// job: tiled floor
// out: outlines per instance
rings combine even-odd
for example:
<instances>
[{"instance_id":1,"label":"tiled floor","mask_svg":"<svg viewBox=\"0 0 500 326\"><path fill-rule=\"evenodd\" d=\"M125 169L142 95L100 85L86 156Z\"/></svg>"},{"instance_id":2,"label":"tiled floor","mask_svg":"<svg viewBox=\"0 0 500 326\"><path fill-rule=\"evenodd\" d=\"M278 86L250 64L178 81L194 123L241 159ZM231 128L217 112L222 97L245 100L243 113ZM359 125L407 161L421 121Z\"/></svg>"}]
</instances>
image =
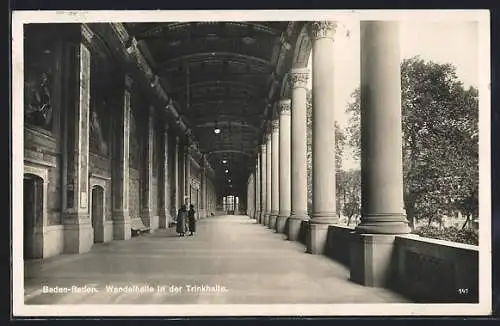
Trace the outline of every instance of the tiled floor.
<instances>
[{"instance_id":1,"label":"tiled floor","mask_svg":"<svg viewBox=\"0 0 500 326\"><path fill-rule=\"evenodd\" d=\"M253 304L274 303L289 304L362 303L406 303L406 299L386 289L362 287L349 281L349 270L344 266L324 256L305 254L303 244L284 240L284 235L275 233L245 216L218 216L198 221L198 233L193 237L178 238L173 229L159 230L152 234L136 237L128 241L115 241L105 244L96 244L90 252L78 255L64 255L40 261L29 261L25 263L25 304L31 304L184 304L220 304ZM46 293L47 288L69 287L68 293ZM188 291L188 286L209 286L208 291ZM120 293L109 290L111 286L122 287ZM94 292L77 292L83 288Z\"/></svg>"}]
</instances>

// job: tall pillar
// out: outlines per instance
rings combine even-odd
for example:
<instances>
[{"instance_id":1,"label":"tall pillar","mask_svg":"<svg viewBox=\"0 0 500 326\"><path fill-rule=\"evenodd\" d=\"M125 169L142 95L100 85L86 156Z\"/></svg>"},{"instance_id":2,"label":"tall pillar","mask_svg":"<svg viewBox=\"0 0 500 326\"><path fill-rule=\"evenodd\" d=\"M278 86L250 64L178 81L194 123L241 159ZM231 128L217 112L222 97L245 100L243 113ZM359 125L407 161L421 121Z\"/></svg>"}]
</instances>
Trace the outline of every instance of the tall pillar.
<instances>
[{"instance_id":1,"label":"tall pillar","mask_svg":"<svg viewBox=\"0 0 500 326\"><path fill-rule=\"evenodd\" d=\"M272 208L272 149L273 151L272 144L272 128L268 128L270 129L267 135L266 142L266 146L267 150L266 155L266 208L265 221L264 225L269 227L270 223L270 219Z\"/></svg>"},{"instance_id":2,"label":"tall pillar","mask_svg":"<svg viewBox=\"0 0 500 326\"><path fill-rule=\"evenodd\" d=\"M142 181L141 179L143 199L142 202L141 218L144 225L150 227L150 231L154 227L154 223L152 223L152 209L151 205L152 199L152 180L153 158L153 134L154 130L153 125L153 117L154 109L151 105L148 109L148 114L145 139L144 154L144 162L145 162L142 166Z\"/></svg>"},{"instance_id":3,"label":"tall pillar","mask_svg":"<svg viewBox=\"0 0 500 326\"><path fill-rule=\"evenodd\" d=\"M254 175L255 174L251 173L248 179L247 188L247 192L246 209L247 211L246 213L251 219L253 215L254 206L253 208L253 199L254 193L253 195L254 181Z\"/></svg>"},{"instance_id":4,"label":"tall pillar","mask_svg":"<svg viewBox=\"0 0 500 326\"><path fill-rule=\"evenodd\" d=\"M357 227L351 241L351 280L369 286L386 286L390 280L393 247L396 234L408 233L409 229L404 209L403 195L401 100L399 29L398 22L382 21L362 21L361 26L361 165L362 193L361 222Z\"/></svg>"},{"instance_id":5,"label":"tall pillar","mask_svg":"<svg viewBox=\"0 0 500 326\"><path fill-rule=\"evenodd\" d=\"M255 213L255 208L256 210L255 203L255 195L256 197L255 190L255 183L256 181L255 176L255 172L254 172L251 174L252 182L250 186L250 193L251 195L249 199L250 200L248 206L249 204L250 210L250 215L249 215L253 220Z\"/></svg>"},{"instance_id":6,"label":"tall pillar","mask_svg":"<svg viewBox=\"0 0 500 326\"><path fill-rule=\"evenodd\" d=\"M271 170L271 184L272 188L271 201L271 210L269 226L272 229L276 229L276 221L279 214L279 171L279 134L280 132L279 117L278 117L272 121L272 137Z\"/></svg>"},{"instance_id":7,"label":"tall pillar","mask_svg":"<svg viewBox=\"0 0 500 326\"><path fill-rule=\"evenodd\" d=\"M255 205L256 199L255 201L256 195L255 190L256 184L255 186L256 180L255 170L252 174L252 182L250 191L251 191L250 203L251 211L250 217L253 219L254 219L256 207Z\"/></svg>"},{"instance_id":8,"label":"tall pillar","mask_svg":"<svg viewBox=\"0 0 500 326\"><path fill-rule=\"evenodd\" d=\"M169 125L165 124L162 137L161 136L162 151L161 157L163 167L160 169L159 188L162 200L161 201L159 223L159 228L168 228L169 223L172 219L171 214L171 205L170 200L171 196L170 177L169 172L170 166L168 161L169 155L169 143L168 126Z\"/></svg>"},{"instance_id":9,"label":"tall pillar","mask_svg":"<svg viewBox=\"0 0 500 326\"><path fill-rule=\"evenodd\" d=\"M261 146L261 161L260 159L261 165L261 198L260 203L261 201L261 207L260 222L261 224L265 224L265 219L266 211L267 203L266 205L267 196L266 191L267 193L267 180L266 182L267 174L266 169L267 165L266 160L267 162L267 147L266 136L264 135L263 143L259 146Z\"/></svg>"},{"instance_id":10,"label":"tall pillar","mask_svg":"<svg viewBox=\"0 0 500 326\"><path fill-rule=\"evenodd\" d=\"M336 181L335 152L335 115L334 98L335 94L334 75L334 37L336 26L335 22L324 21L310 23L310 34L313 41L312 50L312 169L312 191L313 197L311 218L306 237L307 252L315 254L321 254L325 252L329 225L338 223L338 218L336 214Z\"/></svg>"},{"instance_id":11,"label":"tall pillar","mask_svg":"<svg viewBox=\"0 0 500 326\"><path fill-rule=\"evenodd\" d=\"M88 199L89 191L89 115L91 72L91 53L84 41L85 27L78 25L76 33L76 42L68 45L71 52L73 65L66 67L72 77L67 90L69 99L65 114L65 150L66 156L65 173L65 206L63 218L64 230L64 253L80 253L89 251L93 244L93 231L89 215Z\"/></svg>"},{"instance_id":12,"label":"tall pillar","mask_svg":"<svg viewBox=\"0 0 500 326\"><path fill-rule=\"evenodd\" d=\"M129 162L130 132L131 96L130 92L132 85L132 80L126 75L124 85L123 102L117 113L117 116L115 146L116 150L114 154L112 175L113 197L113 240L126 240L131 238L131 223L129 213Z\"/></svg>"},{"instance_id":13,"label":"tall pillar","mask_svg":"<svg viewBox=\"0 0 500 326\"><path fill-rule=\"evenodd\" d=\"M256 208L255 209L255 213L254 217L257 221L258 222L260 221L261 207L261 186L260 159L260 155L258 152L256 161L257 161L256 165L255 174L256 178L255 187L255 204Z\"/></svg>"},{"instance_id":14,"label":"tall pillar","mask_svg":"<svg viewBox=\"0 0 500 326\"><path fill-rule=\"evenodd\" d=\"M173 166L174 176L173 175L174 180L173 185L174 183L175 198L173 206L173 210L172 215L176 218L178 210L180 209L180 182L179 171L180 167L179 160L179 139L176 135L175 139L173 163L174 167Z\"/></svg>"},{"instance_id":15,"label":"tall pillar","mask_svg":"<svg viewBox=\"0 0 500 326\"><path fill-rule=\"evenodd\" d=\"M251 188L252 176L250 175L248 179L246 193L247 191L246 202L246 213L249 217L251 214L251 209L250 205L251 199L251 191L250 193Z\"/></svg>"},{"instance_id":16,"label":"tall pillar","mask_svg":"<svg viewBox=\"0 0 500 326\"><path fill-rule=\"evenodd\" d=\"M185 204L185 171L186 173L185 164L186 164L185 159L184 145L183 140L179 139L178 153L179 167L179 198L178 200L179 204L179 208L183 205Z\"/></svg>"},{"instance_id":17,"label":"tall pillar","mask_svg":"<svg viewBox=\"0 0 500 326\"><path fill-rule=\"evenodd\" d=\"M291 143L290 138L291 134L291 122L290 109L291 103L290 99L284 99L279 102L280 125L279 138L279 214L276 225L276 229L278 233L285 233L286 222L291 213L291 185L290 181L291 173Z\"/></svg>"},{"instance_id":18,"label":"tall pillar","mask_svg":"<svg viewBox=\"0 0 500 326\"><path fill-rule=\"evenodd\" d=\"M184 205L185 203L187 209L189 209L189 206L191 202L191 167L190 152L189 145L186 145L184 155L184 166L185 170L184 187Z\"/></svg>"},{"instance_id":19,"label":"tall pillar","mask_svg":"<svg viewBox=\"0 0 500 326\"><path fill-rule=\"evenodd\" d=\"M288 221L288 239L294 241L298 240L301 229L302 221L309 219L307 211L307 129L306 108L307 104L306 95L306 91L307 81L309 77L309 71L304 68L291 70L289 74L289 82L292 90L291 107L291 175L292 182L291 191L292 196L291 209L291 215Z\"/></svg>"},{"instance_id":20,"label":"tall pillar","mask_svg":"<svg viewBox=\"0 0 500 326\"><path fill-rule=\"evenodd\" d=\"M199 217L201 218L205 218L207 214L206 199L206 169L205 162L206 161L202 160L202 165L200 171L200 208Z\"/></svg>"}]
</instances>

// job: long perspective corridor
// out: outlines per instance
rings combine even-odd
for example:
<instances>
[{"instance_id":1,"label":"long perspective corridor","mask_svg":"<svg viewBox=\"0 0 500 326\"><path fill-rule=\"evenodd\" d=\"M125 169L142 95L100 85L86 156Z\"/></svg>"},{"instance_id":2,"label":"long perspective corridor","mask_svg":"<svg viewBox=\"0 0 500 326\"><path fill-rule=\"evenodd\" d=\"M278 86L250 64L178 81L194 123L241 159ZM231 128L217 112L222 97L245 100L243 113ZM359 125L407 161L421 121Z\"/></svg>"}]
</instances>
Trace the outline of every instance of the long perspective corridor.
<instances>
[{"instance_id":1,"label":"long perspective corridor","mask_svg":"<svg viewBox=\"0 0 500 326\"><path fill-rule=\"evenodd\" d=\"M76 256L66 255L44 261L30 261L26 263L26 304L167 304L265 304L378 303L402 303L410 301L386 289L365 287L349 281L349 269L323 255L305 255L303 246L299 243L283 240L283 235L269 232L245 216L225 215L201 221L198 234L192 237L179 238L172 229L163 230L125 242L115 242L95 246L90 252ZM51 288L70 288L74 285L80 285L84 293L74 291L70 293L48 293L39 284L50 284ZM166 289L157 291L158 287Z\"/></svg>"},{"instance_id":2,"label":"long perspective corridor","mask_svg":"<svg viewBox=\"0 0 500 326\"><path fill-rule=\"evenodd\" d=\"M397 21L359 21L360 34L361 120L360 222L354 226L341 224L338 183L345 182L336 174L335 101L334 54L344 50L335 46L336 35L343 30L337 21L169 21L163 22L35 23L24 26L24 129L22 186L23 216L14 221L16 229L23 230L18 264L24 265L24 305L29 308L40 304L209 304L238 303L252 304L389 303L479 303L479 247L422 237L411 233L404 202L401 85L399 26ZM197 231L191 236L180 226L185 222ZM306 112L312 112L310 128Z\"/></svg>"}]
</instances>

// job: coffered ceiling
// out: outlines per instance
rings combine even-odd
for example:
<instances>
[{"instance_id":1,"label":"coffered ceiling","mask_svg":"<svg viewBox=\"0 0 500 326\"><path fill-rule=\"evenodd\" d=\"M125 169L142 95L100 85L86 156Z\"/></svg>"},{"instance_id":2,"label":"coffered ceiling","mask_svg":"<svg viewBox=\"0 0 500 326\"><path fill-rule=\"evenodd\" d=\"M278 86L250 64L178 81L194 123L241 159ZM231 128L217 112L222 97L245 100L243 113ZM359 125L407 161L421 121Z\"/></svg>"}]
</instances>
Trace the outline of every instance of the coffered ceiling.
<instances>
[{"instance_id":1,"label":"coffered ceiling","mask_svg":"<svg viewBox=\"0 0 500 326\"><path fill-rule=\"evenodd\" d=\"M295 42L301 24L283 21L277 22L207 22L131 23L125 24L128 31L134 37L165 90L175 101L180 114L187 123L199 145L200 150L206 155L217 176L217 186L222 187L221 191L228 192L231 184L244 186L251 170L254 166L257 146L265 128L265 121L273 115L273 102L279 98L280 84L291 64L293 53L290 49ZM220 129L220 133L214 133L215 129Z\"/></svg>"}]
</instances>

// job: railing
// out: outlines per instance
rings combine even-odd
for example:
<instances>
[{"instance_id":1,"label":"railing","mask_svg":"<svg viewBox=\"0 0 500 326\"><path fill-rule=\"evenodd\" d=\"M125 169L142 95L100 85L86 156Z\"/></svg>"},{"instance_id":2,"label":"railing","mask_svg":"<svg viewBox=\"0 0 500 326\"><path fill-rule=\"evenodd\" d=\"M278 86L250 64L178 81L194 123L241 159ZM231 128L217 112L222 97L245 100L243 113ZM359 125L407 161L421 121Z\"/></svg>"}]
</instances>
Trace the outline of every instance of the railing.
<instances>
[{"instance_id":1,"label":"railing","mask_svg":"<svg viewBox=\"0 0 500 326\"><path fill-rule=\"evenodd\" d=\"M393 245L393 253L391 261L391 282L390 287L394 290L417 302L448 303L473 303L478 302L479 292L479 247L475 246L447 241L421 237L417 235L409 234L396 236ZM325 251L325 255L347 266L351 266L350 251L352 235L355 228L339 225L329 226Z\"/></svg>"},{"instance_id":2,"label":"railing","mask_svg":"<svg viewBox=\"0 0 500 326\"><path fill-rule=\"evenodd\" d=\"M416 301L435 302L456 302L471 303L478 302L479 274L479 250L477 246L421 237L414 235L396 236L395 245L395 254L394 269L396 280L395 289Z\"/></svg>"}]
</instances>

